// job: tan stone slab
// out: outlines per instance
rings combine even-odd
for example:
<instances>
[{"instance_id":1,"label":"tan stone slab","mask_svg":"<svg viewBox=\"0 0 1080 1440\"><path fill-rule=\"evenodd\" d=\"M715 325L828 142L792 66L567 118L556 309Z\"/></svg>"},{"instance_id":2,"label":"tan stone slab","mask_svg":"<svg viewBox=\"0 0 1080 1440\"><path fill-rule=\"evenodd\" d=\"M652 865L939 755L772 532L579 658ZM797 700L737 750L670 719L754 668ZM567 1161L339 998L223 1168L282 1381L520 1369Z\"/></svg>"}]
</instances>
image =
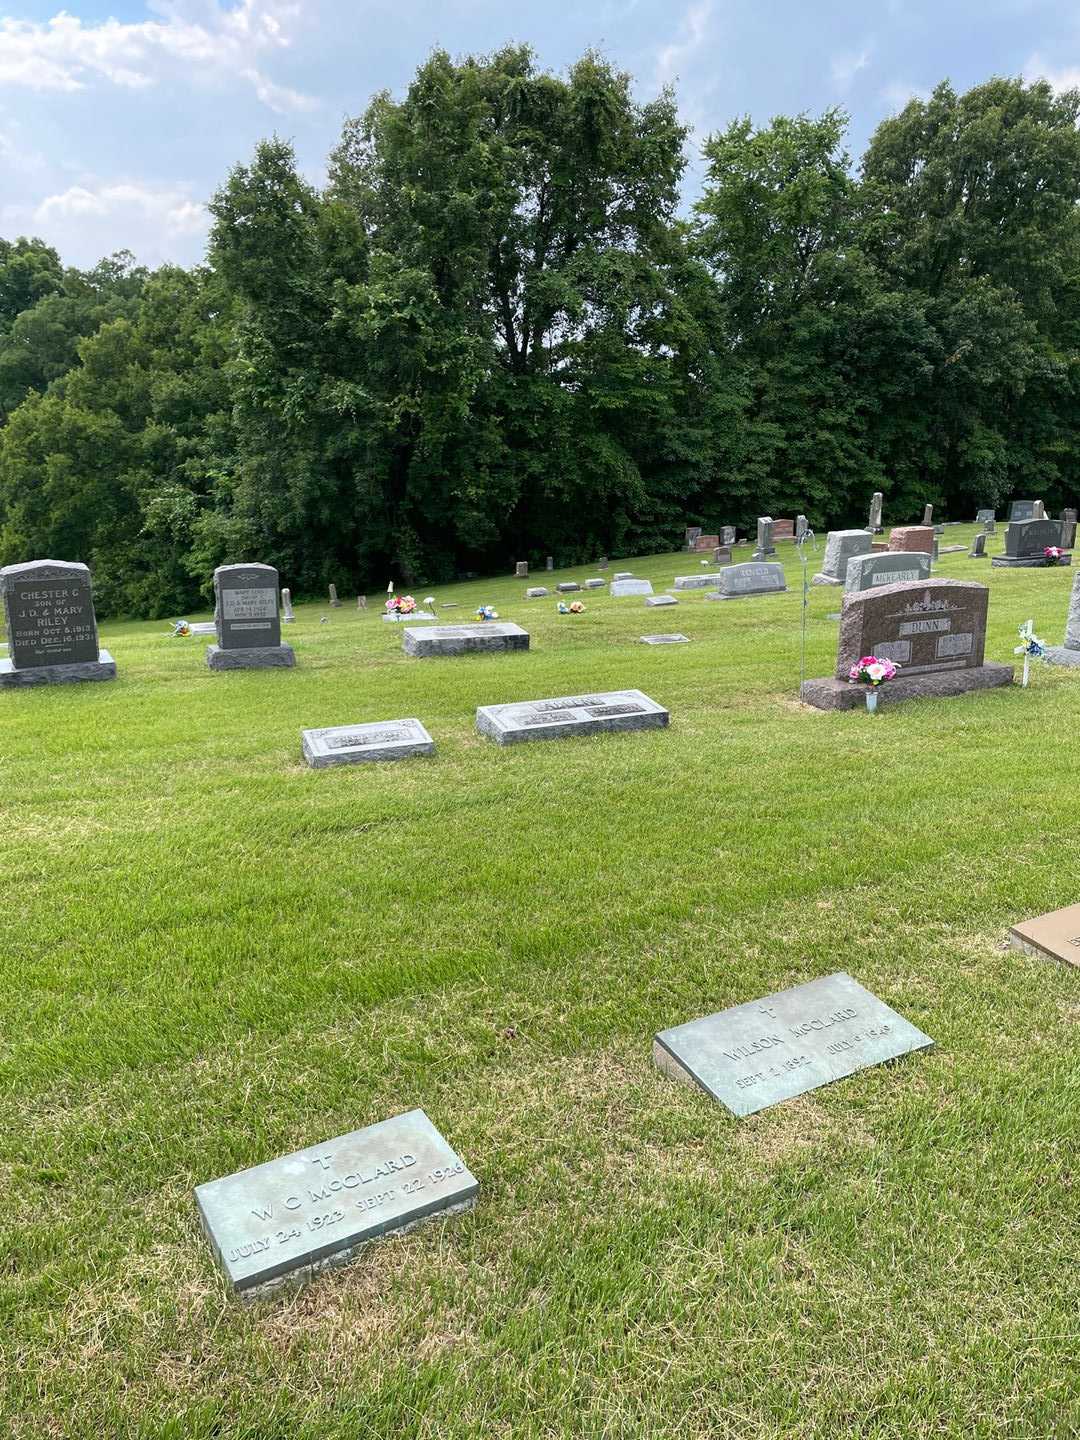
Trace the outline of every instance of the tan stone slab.
<instances>
[{"instance_id":1,"label":"tan stone slab","mask_svg":"<svg viewBox=\"0 0 1080 1440\"><path fill-rule=\"evenodd\" d=\"M1076 904L1020 923L1009 930L1010 945L1031 954L1045 956L1059 960L1080 970L1080 904Z\"/></svg>"}]
</instances>

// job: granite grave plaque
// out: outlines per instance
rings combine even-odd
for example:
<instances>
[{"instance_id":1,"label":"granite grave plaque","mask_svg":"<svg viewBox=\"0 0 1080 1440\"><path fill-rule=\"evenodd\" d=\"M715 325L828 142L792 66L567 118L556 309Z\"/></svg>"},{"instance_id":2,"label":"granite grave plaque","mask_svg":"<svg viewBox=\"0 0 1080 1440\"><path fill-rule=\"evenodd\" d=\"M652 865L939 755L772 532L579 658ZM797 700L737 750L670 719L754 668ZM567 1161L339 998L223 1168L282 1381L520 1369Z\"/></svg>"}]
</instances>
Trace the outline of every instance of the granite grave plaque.
<instances>
[{"instance_id":1,"label":"granite grave plaque","mask_svg":"<svg viewBox=\"0 0 1080 1440\"><path fill-rule=\"evenodd\" d=\"M663 633L640 637L642 642L651 645L689 643L689 638L680 633Z\"/></svg>"},{"instance_id":2,"label":"granite grave plaque","mask_svg":"<svg viewBox=\"0 0 1080 1440\"><path fill-rule=\"evenodd\" d=\"M618 572L615 572L612 578L615 581L620 581L633 578L632 572L627 572L622 571Z\"/></svg>"},{"instance_id":3,"label":"granite grave plaque","mask_svg":"<svg viewBox=\"0 0 1080 1440\"><path fill-rule=\"evenodd\" d=\"M717 578L715 574L707 571L692 575L676 576L673 587L677 591L704 589L714 589L717 585Z\"/></svg>"},{"instance_id":4,"label":"granite grave plaque","mask_svg":"<svg viewBox=\"0 0 1080 1440\"><path fill-rule=\"evenodd\" d=\"M434 625L414 630L406 627L403 632L403 649L407 654L422 658L508 651L529 650L529 634L518 625L506 622L487 621L454 625Z\"/></svg>"},{"instance_id":5,"label":"granite grave plaque","mask_svg":"<svg viewBox=\"0 0 1080 1440\"><path fill-rule=\"evenodd\" d=\"M707 600L732 600L760 594L779 593L786 590L783 566L777 562L751 562L731 566L718 572L715 578L719 589L706 595Z\"/></svg>"},{"instance_id":6,"label":"granite grave plaque","mask_svg":"<svg viewBox=\"0 0 1080 1440\"><path fill-rule=\"evenodd\" d=\"M359 1245L437 1214L467 1208L477 1196L479 1184L421 1109L415 1109L393 1118L196 1187L195 1196L202 1223L219 1264L236 1293L248 1291L284 1277L304 1278L351 1257Z\"/></svg>"},{"instance_id":7,"label":"granite grave plaque","mask_svg":"<svg viewBox=\"0 0 1080 1440\"><path fill-rule=\"evenodd\" d=\"M614 578L608 592L614 598L623 598L633 596L645 596L652 595L653 589L651 582L646 579L627 577L625 578Z\"/></svg>"},{"instance_id":8,"label":"granite grave plaque","mask_svg":"<svg viewBox=\"0 0 1080 1440\"><path fill-rule=\"evenodd\" d=\"M658 608L678 604L678 600L676 596L666 594L645 597L645 604L647 608Z\"/></svg>"},{"instance_id":9,"label":"granite grave plaque","mask_svg":"<svg viewBox=\"0 0 1080 1440\"><path fill-rule=\"evenodd\" d=\"M1074 968L1080 968L1080 904L1076 904L1020 923L1010 929L1009 938L1011 945L1030 954L1052 958L1063 962Z\"/></svg>"},{"instance_id":10,"label":"granite grave plaque","mask_svg":"<svg viewBox=\"0 0 1080 1440\"><path fill-rule=\"evenodd\" d=\"M639 690L622 690L588 695L569 696L481 707L476 710L476 729L502 745L608 732L661 728L668 726L669 712Z\"/></svg>"},{"instance_id":11,"label":"granite grave plaque","mask_svg":"<svg viewBox=\"0 0 1080 1440\"><path fill-rule=\"evenodd\" d=\"M850 709L863 704L867 687L848 682L849 671L860 657L871 655L892 660L901 668L898 676L877 688L879 705L923 697L947 697L1012 683L1013 667L984 661L985 635L989 593L987 586L971 581L932 579L920 582L884 585L859 593L844 593L835 677L804 681L801 690L803 701L822 709Z\"/></svg>"},{"instance_id":12,"label":"granite grave plaque","mask_svg":"<svg viewBox=\"0 0 1080 1440\"><path fill-rule=\"evenodd\" d=\"M654 1058L661 1071L712 1096L737 1117L744 1117L864 1069L934 1045L931 1039L844 972L839 972L659 1033L654 1039Z\"/></svg>"},{"instance_id":13,"label":"granite grave plaque","mask_svg":"<svg viewBox=\"0 0 1080 1440\"><path fill-rule=\"evenodd\" d=\"M852 556L871 553L873 542L871 534L863 528L828 532L822 570L812 578L812 584L827 585L843 585L846 580L848 562Z\"/></svg>"},{"instance_id":14,"label":"granite grave plaque","mask_svg":"<svg viewBox=\"0 0 1080 1440\"><path fill-rule=\"evenodd\" d=\"M394 760L417 755L431 755L435 753L435 746L431 736L417 718L302 730L302 752L309 765L316 769L372 761Z\"/></svg>"},{"instance_id":15,"label":"granite grave plaque","mask_svg":"<svg viewBox=\"0 0 1080 1440\"><path fill-rule=\"evenodd\" d=\"M904 552L875 551L865 555L851 557L848 562L845 591L857 593L885 584L924 580L930 577L931 559L930 554L910 551Z\"/></svg>"},{"instance_id":16,"label":"granite grave plaque","mask_svg":"<svg viewBox=\"0 0 1080 1440\"><path fill-rule=\"evenodd\" d=\"M279 607L278 572L271 566L260 564L237 564L219 567L214 571L216 643L207 648L207 664L213 669L292 667L296 663L292 647L281 642Z\"/></svg>"},{"instance_id":17,"label":"granite grave plaque","mask_svg":"<svg viewBox=\"0 0 1080 1440\"><path fill-rule=\"evenodd\" d=\"M114 679L117 668L108 652L99 649L90 570L83 563L47 560L11 565L0 571L0 576L8 638L8 655L0 660L0 686L13 687L45 683L66 683Z\"/></svg>"}]
</instances>

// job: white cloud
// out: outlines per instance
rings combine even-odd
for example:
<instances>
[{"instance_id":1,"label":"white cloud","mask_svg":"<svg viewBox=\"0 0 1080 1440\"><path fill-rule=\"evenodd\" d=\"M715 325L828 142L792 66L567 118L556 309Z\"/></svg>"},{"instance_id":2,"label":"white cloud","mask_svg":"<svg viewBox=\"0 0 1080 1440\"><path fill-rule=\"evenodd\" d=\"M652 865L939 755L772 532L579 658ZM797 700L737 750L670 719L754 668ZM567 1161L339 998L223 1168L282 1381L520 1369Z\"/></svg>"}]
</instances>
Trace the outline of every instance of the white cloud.
<instances>
[{"instance_id":1,"label":"white cloud","mask_svg":"<svg viewBox=\"0 0 1080 1440\"><path fill-rule=\"evenodd\" d=\"M65 258L73 252L95 256L112 252L118 243L133 250L141 260L152 265L167 261L187 262L200 251L210 224L206 207L192 198L190 187L174 184L148 184L132 181L97 183L90 181L50 195L39 202L24 218L32 222L33 231L54 244Z\"/></svg>"},{"instance_id":2,"label":"white cloud","mask_svg":"<svg viewBox=\"0 0 1080 1440\"><path fill-rule=\"evenodd\" d=\"M269 108L282 112L313 108L315 100L272 81L251 62L256 54L284 49L291 44L287 26L298 15L298 6L278 0L245 0L223 11L214 0L204 21L185 18L180 7L166 11L162 19L130 23L110 19L90 25L63 11L43 23L8 18L0 20L0 84L48 92L77 92L96 80L129 90L149 90L168 74L178 72L193 80L212 75L222 81L239 74Z\"/></svg>"},{"instance_id":3,"label":"white cloud","mask_svg":"<svg viewBox=\"0 0 1080 1440\"><path fill-rule=\"evenodd\" d=\"M842 90L848 89L855 76L870 64L870 53L867 48L857 53L851 52L834 56L831 61L830 72L833 83Z\"/></svg>"},{"instance_id":4,"label":"white cloud","mask_svg":"<svg viewBox=\"0 0 1080 1440\"><path fill-rule=\"evenodd\" d=\"M657 54L655 68L655 80L658 87L671 83L678 78L681 68L688 62L693 60L707 40L712 12L712 0L696 0L685 12L679 24L677 39L663 46Z\"/></svg>"},{"instance_id":5,"label":"white cloud","mask_svg":"<svg viewBox=\"0 0 1080 1440\"><path fill-rule=\"evenodd\" d=\"M929 90L915 86L903 81L896 81L888 84L881 89L879 93L880 98L891 114L899 113L912 99L928 100L930 94Z\"/></svg>"},{"instance_id":6,"label":"white cloud","mask_svg":"<svg viewBox=\"0 0 1080 1440\"><path fill-rule=\"evenodd\" d=\"M1023 68L1023 79L1029 84L1038 79L1045 79L1056 93L1071 89L1080 89L1080 65L1056 67L1046 62L1041 55L1034 53Z\"/></svg>"}]
</instances>

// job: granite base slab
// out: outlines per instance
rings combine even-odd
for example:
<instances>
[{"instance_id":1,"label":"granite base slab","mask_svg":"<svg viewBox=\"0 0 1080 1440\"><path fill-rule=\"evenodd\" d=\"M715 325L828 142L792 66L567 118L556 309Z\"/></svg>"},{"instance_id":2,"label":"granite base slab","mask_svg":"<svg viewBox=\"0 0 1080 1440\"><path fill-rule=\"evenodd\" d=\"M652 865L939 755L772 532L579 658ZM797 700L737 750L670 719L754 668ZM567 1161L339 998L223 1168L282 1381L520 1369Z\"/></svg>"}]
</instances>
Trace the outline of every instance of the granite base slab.
<instances>
[{"instance_id":1,"label":"granite base slab","mask_svg":"<svg viewBox=\"0 0 1080 1440\"><path fill-rule=\"evenodd\" d=\"M302 730L302 752L309 765L316 769L373 761L387 761L435 753L435 745L430 734L417 718Z\"/></svg>"},{"instance_id":2,"label":"granite base slab","mask_svg":"<svg viewBox=\"0 0 1080 1440\"><path fill-rule=\"evenodd\" d=\"M631 690L559 697L528 702L517 702L477 708L476 729L501 745L595 734L667 727L670 713L639 690Z\"/></svg>"},{"instance_id":3,"label":"granite base slab","mask_svg":"<svg viewBox=\"0 0 1080 1440\"><path fill-rule=\"evenodd\" d=\"M295 654L291 646L283 644L277 646L257 647L238 649L225 649L217 645L208 646L206 654L208 667L215 670L278 668L290 668L295 666Z\"/></svg>"},{"instance_id":4,"label":"granite base slab","mask_svg":"<svg viewBox=\"0 0 1080 1440\"><path fill-rule=\"evenodd\" d=\"M1072 668L1080 668L1080 649L1071 649L1064 646L1046 646L1044 652L1044 659L1049 664Z\"/></svg>"},{"instance_id":5,"label":"granite base slab","mask_svg":"<svg viewBox=\"0 0 1080 1440\"><path fill-rule=\"evenodd\" d=\"M1005 554L991 557L991 567L996 568L1056 568L1052 565L1048 565L1045 558L1040 556L1032 557L1010 557ZM1072 562L1072 553L1066 553L1056 562L1056 566L1070 566Z\"/></svg>"},{"instance_id":6,"label":"granite base slab","mask_svg":"<svg viewBox=\"0 0 1080 1440\"><path fill-rule=\"evenodd\" d=\"M403 633L403 651L418 658L449 657L475 653L485 653L528 650L530 641L528 632L512 623L490 621L482 622L434 626L426 630L406 628Z\"/></svg>"},{"instance_id":7,"label":"granite base slab","mask_svg":"<svg viewBox=\"0 0 1080 1440\"><path fill-rule=\"evenodd\" d=\"M421 610L406 614L388 613L383 615L383 620L395 623L410 623L418 621L431 621L436 620L437 616L430 612Z\"/></svg>"},{"instance_id":8,"label":"granite base slab","mask_svg":"<svg viewBox=\"0 0 1080 1440\"><path fill-rule=\"evenodd\" d=\"M98 661L87 661L68 664L15 668L10 658L0 658L0 688L13 688L41 684L75 683L85 681L102 681L115 679L117 672L115 663L108 651L100 649Z\"/></svg>"},{"instance_id":9,"label":"granite base slab","mask_svg":"<svg viewBox=\"0 0 1080 1440\"><path fill-rule=\"evenodd\" d=\"M877 687L878 705L893 704L921 698L949 698L980 690L1005 686L1013 682L1014 666L987 662L981 666L966 669L913 676L906 679L901 676ZM871 687L828 677L803 681L800 692L801 700L816 708L828 710L850 710L865 707L865 697Z\"/></svg>"}]
</instances>

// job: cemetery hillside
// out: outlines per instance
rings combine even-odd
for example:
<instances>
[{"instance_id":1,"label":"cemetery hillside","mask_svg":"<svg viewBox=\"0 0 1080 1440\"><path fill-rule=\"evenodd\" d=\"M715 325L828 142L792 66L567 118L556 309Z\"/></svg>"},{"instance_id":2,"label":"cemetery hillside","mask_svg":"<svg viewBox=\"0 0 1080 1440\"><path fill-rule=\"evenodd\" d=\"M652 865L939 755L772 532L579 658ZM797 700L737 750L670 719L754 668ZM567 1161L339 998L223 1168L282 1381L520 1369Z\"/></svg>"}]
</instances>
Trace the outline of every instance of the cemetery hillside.
<instances>
[{"instance_id":1,"label":"cemetery hillside","mask_svg":"<svg viewBox=\"0 0 1080 1440\"><path fill-rule=\"evenodd\" d=\"M1038 664L1028 688L837 715L798 704L802 567L790 542L776 544L788 590L714 604L671 578L701 568L696 555L638 557L621 567L679 599L676 609L616 597L611 569L584 567L435 588L441 622L468 621L481 603L530 633L530 650L415 659L381 605L298 605L283 631L297 663L291 668L213 674L199 636L173 638L164 623L103 623L119 675L110 684L46 685L4 692L1 1412L11 1435L353 1440L356 1437L1066 1437L1080 1428L1076 1365L1076 1136L1080 1127L1080 971L1004 946L1016 921L1074 902L1080 829L1067 778L1080 766L1080 675ZM193 1187L420 1107L480 1183L476 1207L415 1232L375 1243L346 1268L245 1306L230 1294L201 1230ZM736 1120L710 1094L675 1084L652 1063L652 1036L690 1020L844 971L929 1037L935 1045ZM474 726L477 706L638 688L670 711L668 728L502 747ZM987 660L1013 664L1017 624L1033 614L1052 640L1066 615L1072 568L993 569L967 557L974 527L947 527L935 575L990 584ZM437 753L393 763L313 769L303 762L300 729L418 715ZM828 675L837 651L836 588L811 586L807 675ZM559 614L555 586L607 575L606 589L563 592L583 613ZM681 633L690 643L643 646L640 636Z\"/></svg>"},{"instance_id":2,"label":"cemetery hillside","mask_svg":"<svg viewBox=\"0 0 1080 1440\"><path fill-rule=\"evenodd\" d=\"M1072 783L1080 768L1080 92L1030 78L933 89L884 120L853 159L840 109L734 123L692 143L673 89L638 84L592 51L557 75L516 46L474 59L434 52L399 95L380 93L344 128L316 188L283 138L267 138L220 183L205 264L145 269L126 251L79 270L39 238L0 240L0 1434L18 1440L1066 1440L1080 1436L1080 816ZM80 88L64 46L128 47L115 83L149 106L140 46L201 52L206 31L163 5L148 23L0 20L0 75ZM294 8L248 4L215 13L264 56ZM256 99L302 96L246 68Z\"/></svg>"}]
</instances>

